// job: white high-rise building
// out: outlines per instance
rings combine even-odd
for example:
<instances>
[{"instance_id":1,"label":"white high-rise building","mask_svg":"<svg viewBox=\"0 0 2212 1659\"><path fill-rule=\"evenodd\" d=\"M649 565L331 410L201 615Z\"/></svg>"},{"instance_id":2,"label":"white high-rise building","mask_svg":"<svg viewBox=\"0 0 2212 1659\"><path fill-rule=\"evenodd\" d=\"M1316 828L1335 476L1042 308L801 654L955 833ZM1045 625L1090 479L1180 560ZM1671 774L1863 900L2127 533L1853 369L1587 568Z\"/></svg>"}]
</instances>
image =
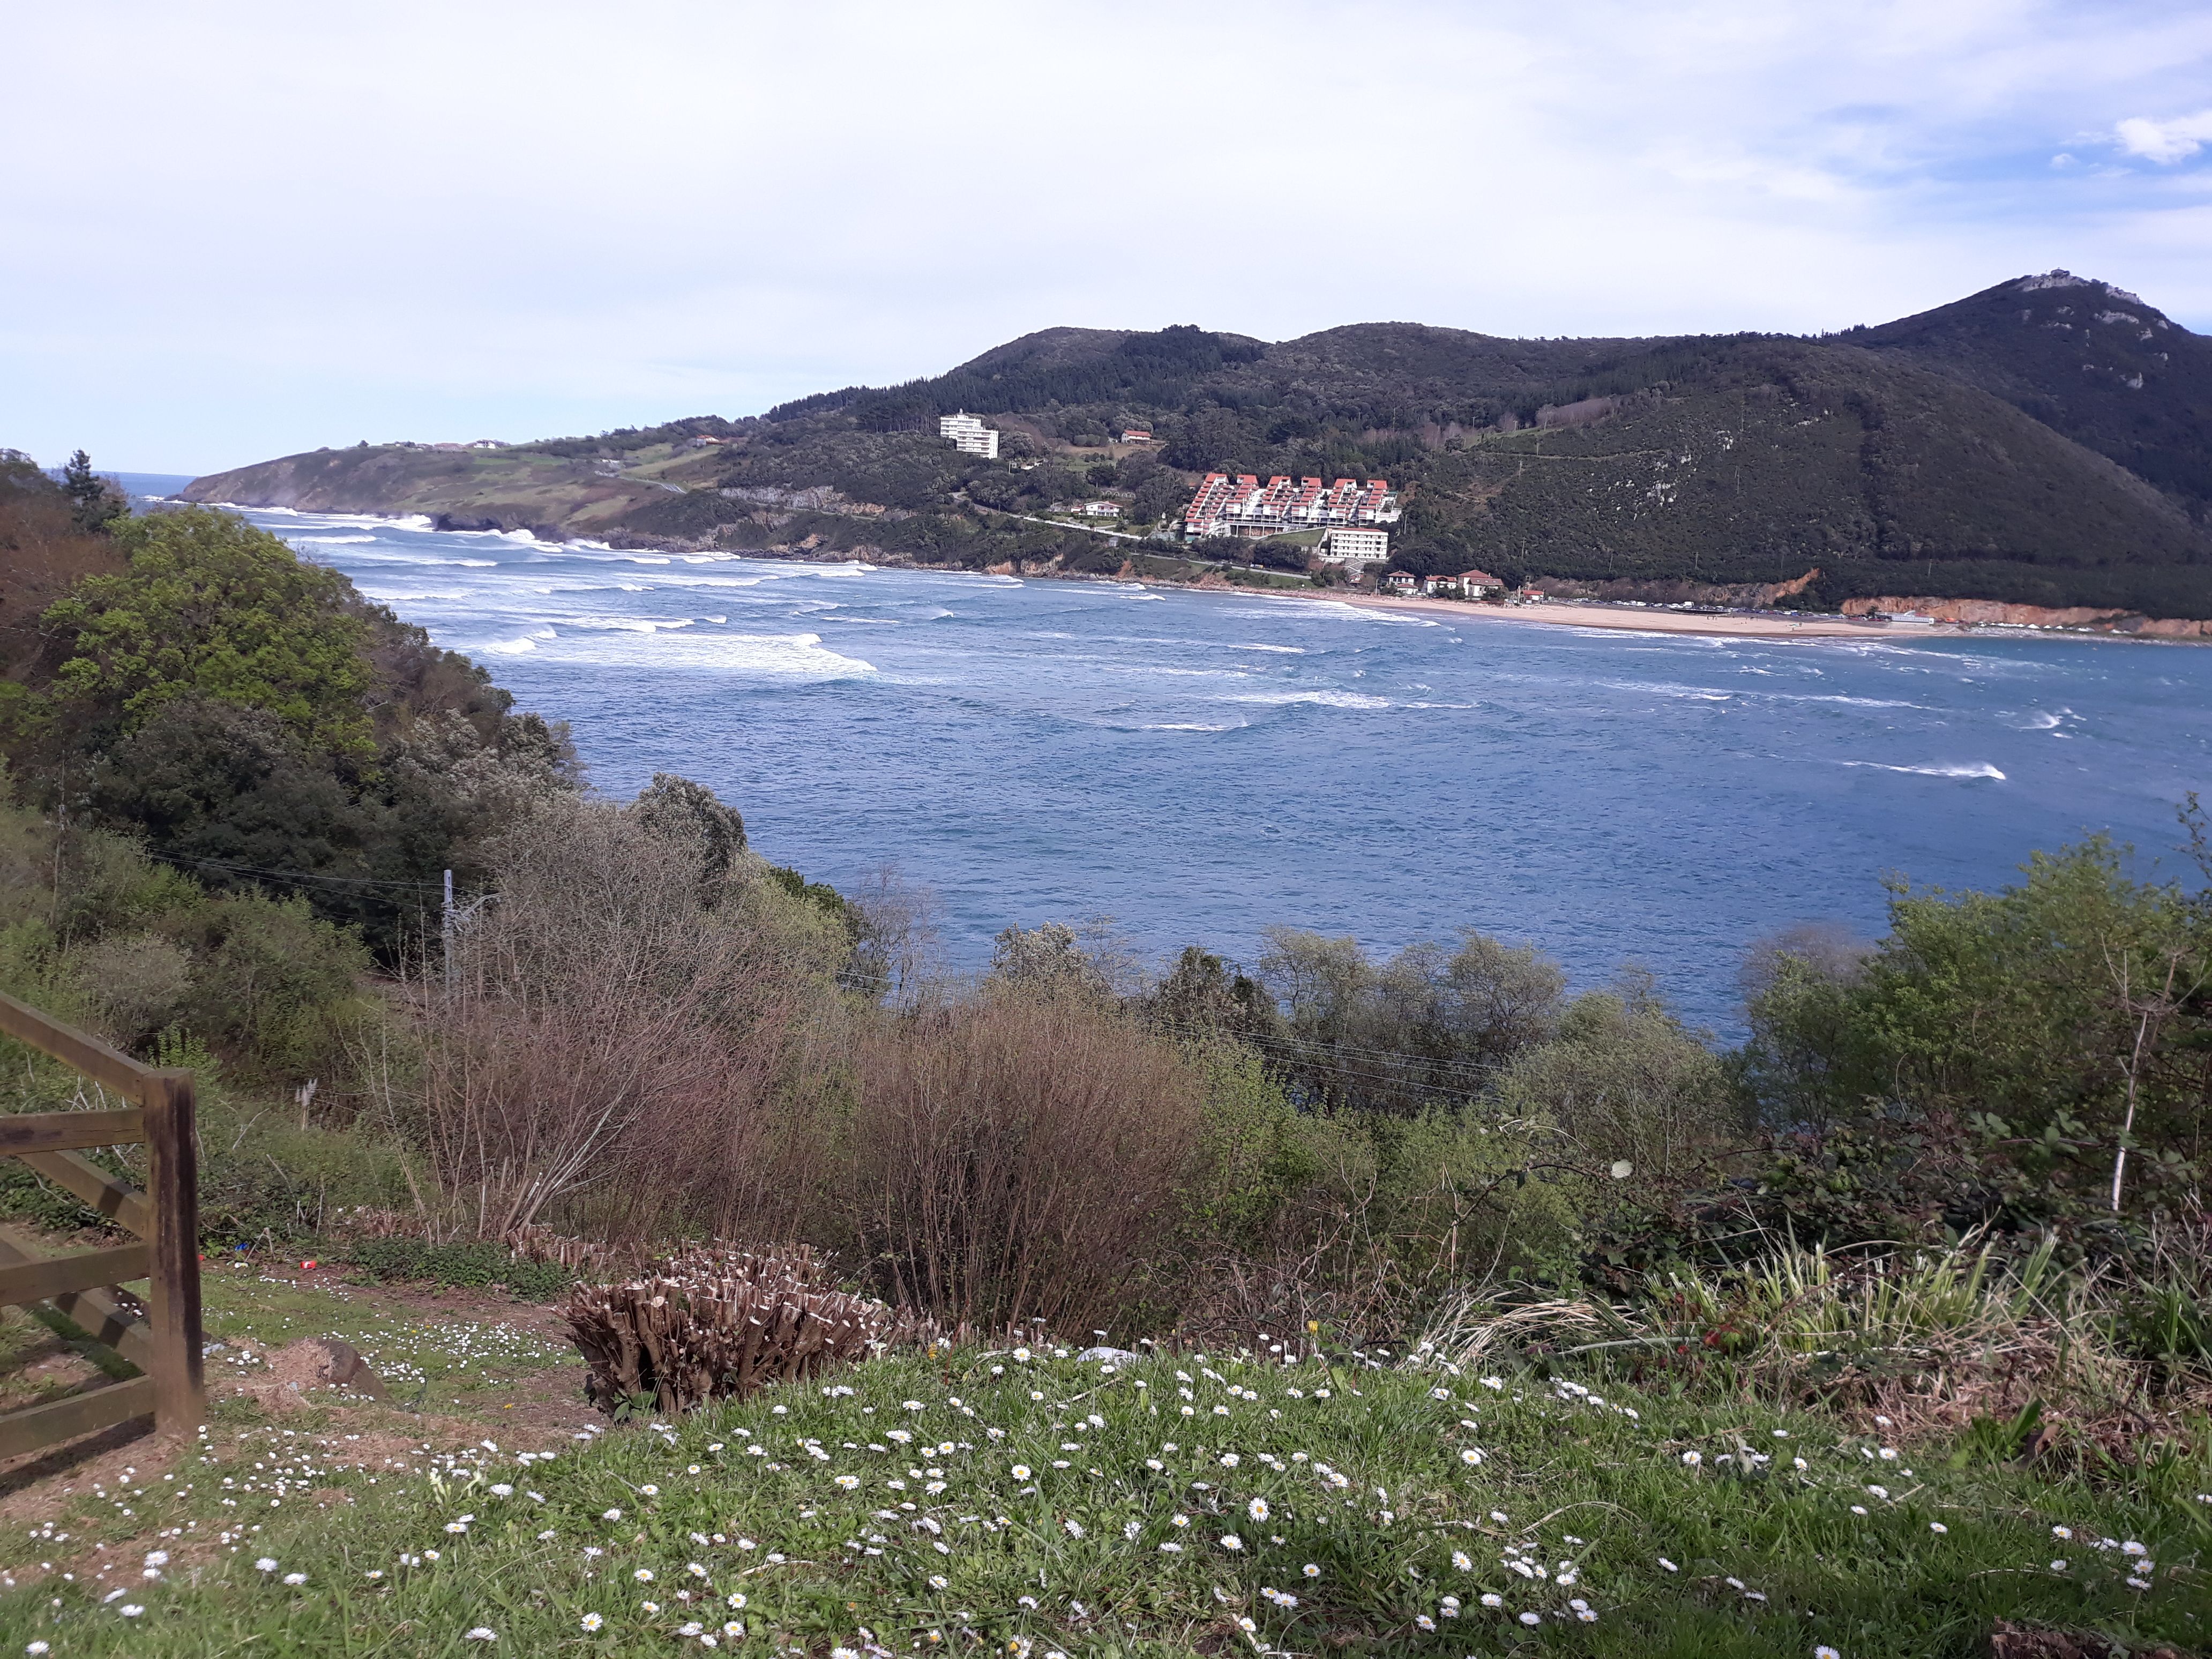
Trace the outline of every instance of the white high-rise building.
<instances>
[{"instance_id":1,"label":"white high-rise building","mask_svg":"<svg viewBox=\"0 0 2212 1659\"><path fill-rule=\"evenodd\" d=\"M980 417L963 412L939 417L940 436L951 441L959 451L987 459L997 459L1000 434L996 429L986 427Z\"/></svg>"}]
</instances>

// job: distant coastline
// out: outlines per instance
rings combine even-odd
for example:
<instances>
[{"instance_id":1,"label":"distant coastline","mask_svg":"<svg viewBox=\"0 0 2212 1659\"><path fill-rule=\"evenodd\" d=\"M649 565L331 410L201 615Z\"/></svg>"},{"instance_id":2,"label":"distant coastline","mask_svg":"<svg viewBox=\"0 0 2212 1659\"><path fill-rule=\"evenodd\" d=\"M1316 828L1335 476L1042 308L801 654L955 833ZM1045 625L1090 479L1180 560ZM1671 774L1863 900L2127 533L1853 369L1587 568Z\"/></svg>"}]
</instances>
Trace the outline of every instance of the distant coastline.
<instances>
[{"instance_id":1,"label":"distant coastline","mask_svg":"<svg viewBox=\"0 0 2212 1659\"><path fill-rule=\"evenodd\" d=\"M1320 596L1367 608L1412 612L1479 622L1518 622L1633 631L1760 638L1843 638L1918 637L1968 630L1956 625L1904 624L1855 622L1838 617L1764 612L1694 613L1649 607L1639 608L1593 600L1541 600L1494 604L1325 590Z\"/></svg>"},{"instance_id":2,"label":"distant coastline","mask_svg":"<svg viewBox=\"0 0 2212 1659\"><path fill-rule=\"evenodd\" d=\"M1296 588L1237 584L1217 577L1196 581L1177 581L1050 569L1006 571L1022 579L1121 583L1184 592L1333 601L1365 609L1419 615L1457 622L1529 623L1660 634L1762 639L1916 639L1949 636L2112 639L2148 639L2169 643L2203 643L2196 639L2122 633L2079 627L1946 622L1909 623L1873 622L1822 614L1752 611L1692 612L1598 600L1550 599L1498 604L1372 593L1339 588ZM712 550L719 556L809 564L865 563L883 569L911 569L947 574L947 568L926 564L894 553L863 548L832 554L788 549ZM497 536L510 541L526 538L550 548L585 544L620 550L619 543L552 541L525 532L458 532ZM330 516L428 527L424 515L332 512ZM229 511L301 511L218 502L206 504ZM624 550L667 553L668 548L643 546Z\"/></svg>"}]
</instances>

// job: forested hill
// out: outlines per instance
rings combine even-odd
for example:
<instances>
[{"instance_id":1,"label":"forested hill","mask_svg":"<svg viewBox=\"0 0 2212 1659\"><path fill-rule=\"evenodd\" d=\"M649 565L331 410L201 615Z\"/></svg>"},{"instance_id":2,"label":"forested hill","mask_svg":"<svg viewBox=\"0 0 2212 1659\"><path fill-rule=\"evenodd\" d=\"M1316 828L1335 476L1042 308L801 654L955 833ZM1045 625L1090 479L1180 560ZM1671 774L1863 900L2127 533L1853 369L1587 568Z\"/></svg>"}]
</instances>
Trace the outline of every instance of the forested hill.
<instances>
[{"instance_id":1,"label":"forested hill","mask_svg":"<svg viewBox=\"0 0 2212 1659\"><path fill-rule=\"evenodd\" d=\"M479 451L380 447L301 455L197 481L194 499L341 510L432 513L446 521L652 544L870 550L933 562L1119 568L1125 547L1005 517L1104 495L1122 504L1124 528L1168 527L1204 471L1389 477L1405 496L1393 562L1421 573L1474 568L1626 596L1702 595L1788 584L1805 606L1900 593L2212 619L2212 346L2123 289L2058 272L2014 279L1930 313L1820 338L1753 335L1522 341L1401 322L1350 325L1279 343L1184 326L1147 332L1060 327L1020 337L931 380L821 393L738 422L702 416L662 427ZM983 415L1005 434L996 462L961 456L935 436L935 416L962 408ZM1131 427L1152 432L1150 446L1116 441Z\"/></svg>"}]
</instances>

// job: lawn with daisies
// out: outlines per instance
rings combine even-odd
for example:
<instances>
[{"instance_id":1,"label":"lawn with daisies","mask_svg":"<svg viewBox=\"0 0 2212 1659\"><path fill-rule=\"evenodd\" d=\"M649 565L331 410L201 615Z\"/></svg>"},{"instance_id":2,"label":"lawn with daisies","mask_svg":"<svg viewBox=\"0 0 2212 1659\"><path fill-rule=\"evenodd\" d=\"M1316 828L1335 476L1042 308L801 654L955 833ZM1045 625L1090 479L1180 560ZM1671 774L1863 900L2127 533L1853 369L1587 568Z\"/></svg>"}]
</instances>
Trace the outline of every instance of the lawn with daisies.
<instances>
[{"instance_id":1,"label":"lawn with daisies","mask_svg":"<svg viewBox=\"0 0 2212 1659\"><path fill-rule=\"evenodd\" d=\"M501 1451L495 1437L408 1466L348 1468L311 1437L274 1432L228 1451L222 1431L137 1492L106 1548L128 1553L125 1588L28 1584L0 1600L1 1651L56 1656L659 1654L702 1650L854 1658L939 1650L1048 1659L1108 1654L1787 1655L1900 1659L1982 1653L1997 1619L2197 1649L2212 1612L2203 1569L2212 1517L2197 1465L2154 1457L2124 1479L2061 1478L1885 1442L1883 1425L1653 1397L1517 1373L1481 1376L1437 1363L1180 1353L1088 1361L1061 1348L894 1355L678 1420L616 1425L547 1454ZM276 1490L322 1503L266 1503Z\"/></svg>"}]
</instances>

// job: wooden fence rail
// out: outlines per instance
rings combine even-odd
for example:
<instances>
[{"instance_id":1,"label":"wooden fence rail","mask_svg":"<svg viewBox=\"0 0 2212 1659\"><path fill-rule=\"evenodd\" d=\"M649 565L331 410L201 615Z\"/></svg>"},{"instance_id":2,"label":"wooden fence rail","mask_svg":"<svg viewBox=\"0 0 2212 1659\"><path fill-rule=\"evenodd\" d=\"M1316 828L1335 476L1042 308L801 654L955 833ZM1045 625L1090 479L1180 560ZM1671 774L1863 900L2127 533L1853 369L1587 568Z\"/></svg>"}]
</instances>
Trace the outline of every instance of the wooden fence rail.
<instances>
[{"instance_id":1,"label":"wooden fence rail","mask_svg":"<svg viewBox=\"0 0 2212 1659\"><path fill-rule=\"evenodd\" d=\"M160 1433L192 1436L204 1419L193 1082L190 1072L150 1068L7 995L0 994L0 1032L64 1063L130 1107L0 1115L0 1156L15 1157L143 1242L59 1257L41 1257L23 1239L0 1233L0 1306L48 1303L145 1373L138 1377L0 1415L0 1461L150 1413ZM82 1155L82 1149L143 1142L149 1147L148 1193L139 1193ZM118 1287L144 1280L143 1313Z\"/></svg>"}]
</instances>

